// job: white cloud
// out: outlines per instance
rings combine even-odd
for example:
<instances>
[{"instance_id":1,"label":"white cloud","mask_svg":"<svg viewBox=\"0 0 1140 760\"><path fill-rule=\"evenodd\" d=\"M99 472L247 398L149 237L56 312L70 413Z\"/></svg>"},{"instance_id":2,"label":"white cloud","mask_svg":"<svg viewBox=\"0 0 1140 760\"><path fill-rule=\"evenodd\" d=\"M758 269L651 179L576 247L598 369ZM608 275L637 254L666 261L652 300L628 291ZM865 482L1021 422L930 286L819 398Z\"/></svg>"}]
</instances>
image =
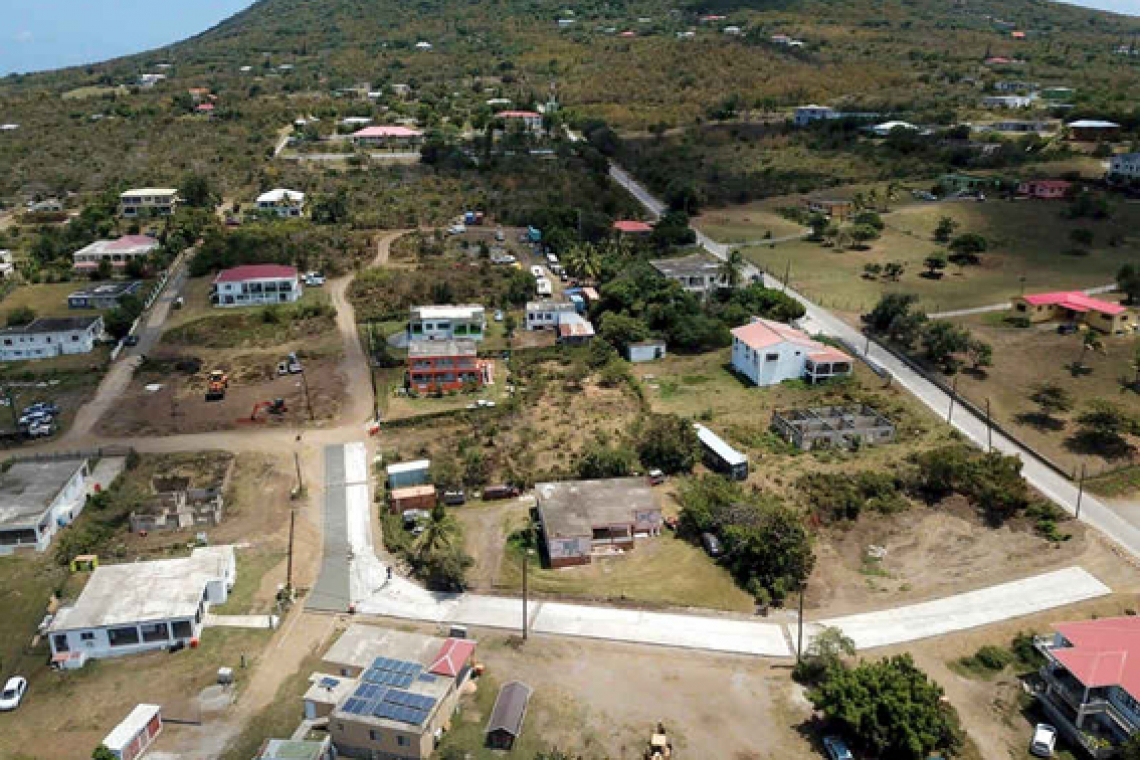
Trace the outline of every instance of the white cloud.
<instances>
[{"instance_id":1,"label":"white cloud","mask_svg":"<svg viewBox=\"0 0 1140 760\"><path fill-rule=\"evenodd\" d=\"M23 30L15 36L16 41L22 43L29 43L33 41L34 37L33 33L29 30Z\"/></svg>"}]
</instances>

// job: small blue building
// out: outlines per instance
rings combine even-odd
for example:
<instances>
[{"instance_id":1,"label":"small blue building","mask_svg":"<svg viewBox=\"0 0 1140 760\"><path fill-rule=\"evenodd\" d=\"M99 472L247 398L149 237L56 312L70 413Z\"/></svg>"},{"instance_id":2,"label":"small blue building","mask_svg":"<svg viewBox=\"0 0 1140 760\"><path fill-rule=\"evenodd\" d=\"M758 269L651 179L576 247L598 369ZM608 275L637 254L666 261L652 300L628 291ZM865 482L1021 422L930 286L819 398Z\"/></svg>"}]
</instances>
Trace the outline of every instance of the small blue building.
<instances>
[{"instance_id":1,"label":"small blue building","mask_svg":"<svg viewBox=\"0 0 1140 760\"><path fill-rule=\"evenodd\" d=\"M392 489L427 484L430 466L430 460L416 460L414 461L398 463L390 465L386 468L388 488Z\"/></svg>"}]
</instances>

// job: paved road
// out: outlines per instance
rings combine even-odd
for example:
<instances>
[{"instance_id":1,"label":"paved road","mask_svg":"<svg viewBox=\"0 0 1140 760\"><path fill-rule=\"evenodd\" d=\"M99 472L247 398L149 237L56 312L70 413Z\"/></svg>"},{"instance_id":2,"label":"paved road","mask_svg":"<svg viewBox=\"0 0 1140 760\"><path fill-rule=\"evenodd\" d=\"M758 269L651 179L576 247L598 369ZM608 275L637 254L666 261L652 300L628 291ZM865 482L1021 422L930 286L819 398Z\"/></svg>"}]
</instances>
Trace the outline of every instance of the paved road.
<instances>
[{"instance_id":1,"label":"paved road","mask_svg":"<svg viewBox=\"0 0 1140 760\"><path fill-rule=\"evenodd\" d=\"M1140 529L1123 518L1102 501L1087 493L1083 494L1078 515L1078 490L1076 485L1039 460L1029 451L997 431L992 431L992 448L1008 455L1018 456L1023 462L1022 473L1026 480L1054 503L1116 541L1132 555L1140 559ZM896 381L941 417L948 417L951 401L950 396L891 354L876 346L872 346L869 358L890 373ZM861 332L789 287L786 292L806 307L808 317L825 335L840 339L852 346L863 346L867 340ZM956 404L952 420L953 426L980 447L985 448L989 439L988 428L985 419ZM659 216L665 205L618 166L611 166L611 176L624 187L654 216ZM729 247L712 240L698 230L698 243L717 258L725 259ZM783 288L782 283L764 274L764 284L774 288ZM744 273L750 277L756 271L753 266Z\"/></svg>"},{"instance_id":2,"label":"paved road","mask_svg":"<svg viewBox=\"0 0 1140 760\"><path fill-rule=\"evenodd\" d=\"M933 319L943 319L1004 311L1011 309L1011 303L1007 301L1002 303L930 314L928 316ZM1090 288L1083 291L1086 295L1097 295L1112 292L1118 289L1116 283Z\"/></svg>"}]
</instances>

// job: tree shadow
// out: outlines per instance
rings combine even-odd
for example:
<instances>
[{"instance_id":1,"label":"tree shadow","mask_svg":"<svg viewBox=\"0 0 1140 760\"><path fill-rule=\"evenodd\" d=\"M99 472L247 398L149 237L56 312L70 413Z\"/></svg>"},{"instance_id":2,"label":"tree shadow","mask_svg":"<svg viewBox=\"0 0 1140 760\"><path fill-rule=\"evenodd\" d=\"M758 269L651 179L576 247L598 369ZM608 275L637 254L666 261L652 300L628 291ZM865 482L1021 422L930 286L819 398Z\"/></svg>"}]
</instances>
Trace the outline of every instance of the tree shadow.
<instances>
[{"instance_id":1,"label":"tree shadow","mask_svg":"<svg viewBox=\"0 0 1140 760\"><path fill-rule=\"evenodd\" d=\"M1089 366L1079 362L1072 362L1065 366L1070 373L1071 376L1075 378L1083 377L1092 374L1093 369Z\"/></svg>"},{"instance_id":2,"label":"tree shadow","mask_svg":"<svg viewBox=\"0 0 1140 760\"><path fill-rule=\"evenodd\" d=\"M1015 421L1019 424L1029 426L1041 431L1055 432L1064 429L1066 422L1043 412L1026 412L1015 415Z\"/></svg>"},{"instance_id":3,"label":"tree shadow","mask_svg":"<svg viewBox=\"0 0 1140 760\"><path fill-rule=\"evenodd\" d=\"M971 366L969 367L964 367L959 371L963 374L972 377L978 380L984 380L988 378L988 373L984 368Z\"/></svg>"},{"instance_id":4,"label":"tree shadow","mask_svg":"<svg viewBox=\"0 0 1140 760\"><path fill-rule=\"evenodd\" d=\"M928 270L920 273L919 276L925 279L937 281L943 278L943 272L933 272Z\"/></svg>"},{"instance_id":5,"label":"tree shadow","mask_svg":"<svg viewBox=\"0 0 1140 760\"><path fill-rule=\"evenodd\" d=\"M1083 455L1097 456L1107 460L1115 460L1130 457L1135 450L1133 446L1119 434L1085 430L1076 433L1065 440L1065 447L1075 453Z\"/></svg>"}]
</instances>

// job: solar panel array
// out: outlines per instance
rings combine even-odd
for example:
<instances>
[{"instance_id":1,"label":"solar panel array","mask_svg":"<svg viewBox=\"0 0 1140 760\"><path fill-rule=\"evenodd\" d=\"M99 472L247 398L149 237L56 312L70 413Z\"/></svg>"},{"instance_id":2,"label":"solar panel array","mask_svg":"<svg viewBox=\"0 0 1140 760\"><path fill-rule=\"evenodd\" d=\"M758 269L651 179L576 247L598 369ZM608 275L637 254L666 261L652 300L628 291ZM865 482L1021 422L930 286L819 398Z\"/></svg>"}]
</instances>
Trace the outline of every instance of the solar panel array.
<instances>
[{"instance_id":1,"label":"solar panel array","mask_svg":"<svg viewBox=\"0 0 1140 760\"><path fill-rule=\"evenodd\" d=\"M362 676L362 680L369 683L404 689L410 686L417 676L423 671L423 667L417 663L380 657L374 661L372 665Z\"/></svg>"},{"instance_id":2,"label":"solar panel array","mask_svg":"<svg viewBox=\"0 0 1140 760\"><path fill-rule=\"evenodd\" d=\"M378 658L362 676L362 680L352 695L341 708L344 713L394 720L418 726L424 724L437 702L436 698L404 691L415 679L425 682L433 682L435 677L425 673L419 664L385 658Z\"/></svg>"}]
</instances>

